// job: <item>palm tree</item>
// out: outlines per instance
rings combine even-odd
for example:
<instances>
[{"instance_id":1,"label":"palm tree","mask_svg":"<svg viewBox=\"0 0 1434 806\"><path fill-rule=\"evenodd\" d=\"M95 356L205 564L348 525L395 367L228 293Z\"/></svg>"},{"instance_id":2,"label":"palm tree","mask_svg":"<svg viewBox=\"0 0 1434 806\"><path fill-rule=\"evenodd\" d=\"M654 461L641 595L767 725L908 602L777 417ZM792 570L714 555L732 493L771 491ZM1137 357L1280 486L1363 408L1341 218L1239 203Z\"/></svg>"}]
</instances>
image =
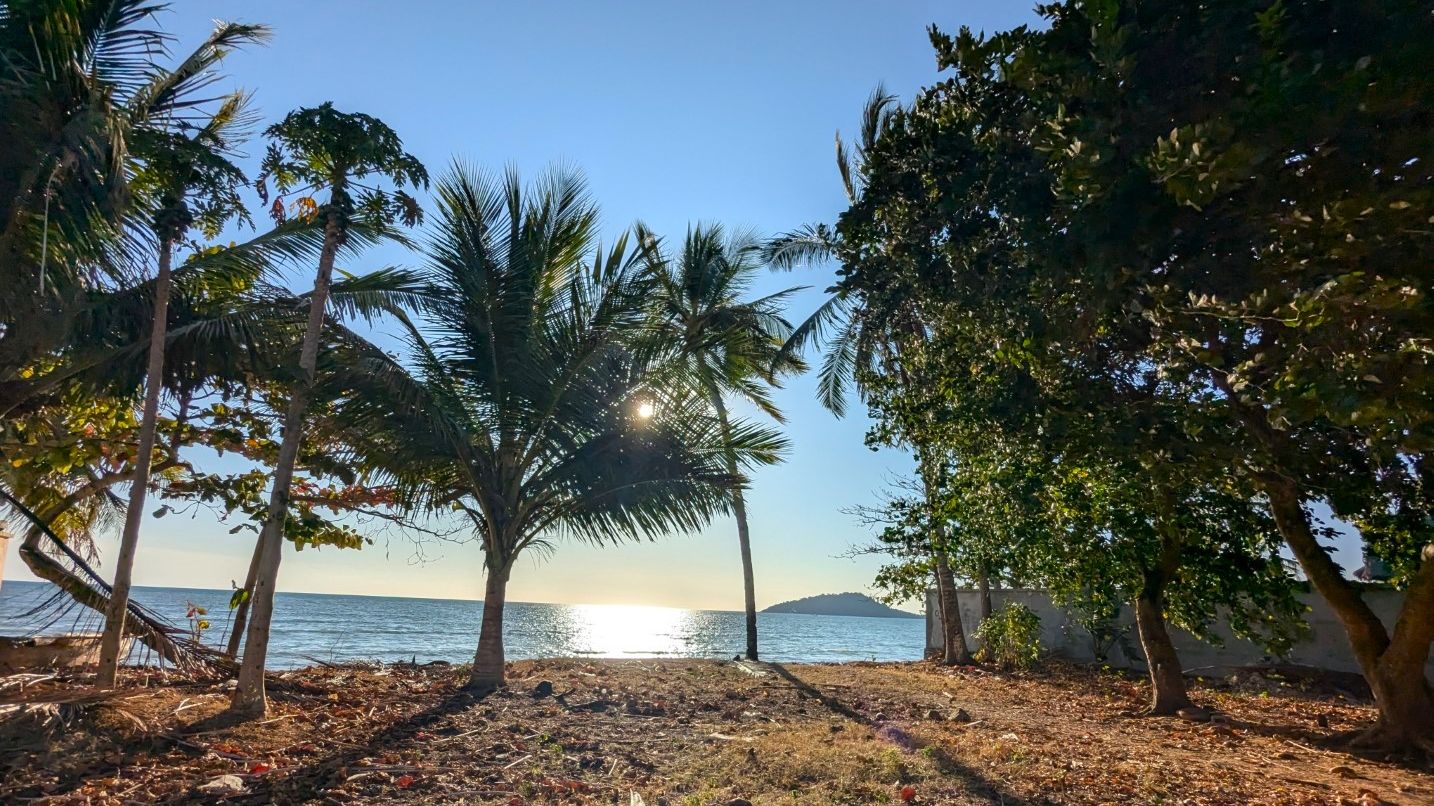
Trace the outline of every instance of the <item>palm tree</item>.
<instances>
[{"instance_id":1,"label":"palm tree","mask_svg":"<svg viewBox=\"0 0 1434 806\"><path fill-rule=\"evenodd\" d=\"M206 90L216 78L209 69L228 47L254 36L253 26L226 26L173 68L164 68L156 61L167 53L168 37L152 23L166 4L152 0L9 0L0 4L0 144L0 258L0 384L8 383L61 340L73 313L87 303L87 295L111 283L132 284L147 240L141 216L130 216L130 147L138 131L164 128L212 99Z\"/></svg>"},{"instance_id":2,"label":"palm tree","mask_svg":"<svg viewBox=\"0 0 1434 806\"><path fill-rule=\"evenodd\" d=\"M298 363L299 377L285 414L281 447L275 468L267 516L259 539L243 658L230 710L234 716L250 719L268 711L263 678L275 590L289 508L290 486L301 443L304 420L314 378L336 256L345 245L356 220L378 228L400 219L411 226L421 217L417 203L405 193L362 184L367 177L386 178L398 187L427 184L427 173L417 159L403 151L400 137L381 121L368 115L340 113L328 102L318 107L296 110L265 132L273 140L262 166L261 192L267 192L264 180L272 177L280 194L298 193L298 209L324 223L324 237ZM278 220L285 216L283 197L276 197L271 211ZM307 193L328 190L329 199L321 208Z\"/></svg>"},{"instance_id":3,"label":"palm tree","mask_svg":"<svg viewBox=\"0 0 1434 806\"><path fill-rule=\"evenodd\" d=\"M768 393L784 374L802 372L806 367L794 352L780 349L793 330L782 314L785 300L799 288L788 289L753 300L744 299L761 266L762 245L754 236L742 234L727 239L721 226L699 226L688 230L679 255L666 255L656 243L649 251L648 270L655 290L649 300L659 343L672 348L674 369L713 407L724 434L731 423L725 398L729 396L749 402L780 423L785 420ZM750 535L743 490L734 487L731 504L736 520L743 572L746 625L746 658L758 660L757 619ZM736 455L727 454L727 470L735 477L740 475Z\"/></svg>"},{"instance_id":4,"label":"palm tree","mask_svg":"<svg viewBox=\"0 0 1434 806\"><path fill-rule=\"evenodd\" d=\"M237 189L245 183L243 173L229 160L245 128L246 95L236 93L225 97L207 118L197 123L179 118L162 130L138 129L134 150L141 163L132 185L136 193L154 202L151 226L159 250L141 424L134 473L102 638L97 686L110 689L116 684L134 560L150 481L150 464L156 441L160 396L164 380L164 357L174 249L194 226L213 239L228 220L249 218ZM235 44L260 41L268 35L262 27L221 23L194 59L207 65L219 61ZM164 89L158 87L140 95L141 100Z\"/></svg>"},{"instance_id":5,"label":"palm tree","mask_svg":"<svg viewBox=\"0 0 1434 806\"><path fill-rule=\"evenodd\" d=\"M354 367L334 411L335 424L362 455L369 472L397 488L405 505L467 518L484 549L486 581L482 622L469 685L480 691L504 683L503 617L507 585L516 559L527 549L549 549L563 535L597 544L698 529L731 504L731 490L741 482L728 466L733 455L741 466L775 462L786 443L778 434L740 423L724 429L703 398L673 379L666 354L653 349L645 298L651 290L640 249L629 253L626 236L604 253L596 245L597 211L580 179L568 173L553 173L526 189L513 172L491 181L460 165L435 186L438 221L425 248L431 286L424 311L427 329L410 328L412 355L408 365L380 353Z\"/></svg>"},{"instance_id":6,"label":"palm tree","mask_svg":"<svg viewBox=\"0 0 1434 806\"><path fill-rule=\"evenodd\" d=\"M859 394L863 393L861 377L878 372L885 365L905 377L906 370L899 357L903 340L925 337L919 313L909 307L889 313L884 322L867 304L838 285L830 289L830 296L791 332L782 353L797 355L814 346L825 346L818 379L818 394L822 404L840 418L846 411L848 389L855 385ZM836 162L848 202L857 204L867 179L866 157L896 112L896 98L878 85L864 104L859 142L850 150L839 134L836 138ZM770 241L764 255L773 269L788 270L833 259L840 251L840 235L835 228L822 223L802 227ZM944 527L937 526L931 540L944 640L944 660L951 664L968 664L971 660L959 612L954 577L944 549ZM919 470L927 493L927 506L933 506L936 488L931 469L935 465L924 446L916 445Z\"/></svg>"}]
</instances>

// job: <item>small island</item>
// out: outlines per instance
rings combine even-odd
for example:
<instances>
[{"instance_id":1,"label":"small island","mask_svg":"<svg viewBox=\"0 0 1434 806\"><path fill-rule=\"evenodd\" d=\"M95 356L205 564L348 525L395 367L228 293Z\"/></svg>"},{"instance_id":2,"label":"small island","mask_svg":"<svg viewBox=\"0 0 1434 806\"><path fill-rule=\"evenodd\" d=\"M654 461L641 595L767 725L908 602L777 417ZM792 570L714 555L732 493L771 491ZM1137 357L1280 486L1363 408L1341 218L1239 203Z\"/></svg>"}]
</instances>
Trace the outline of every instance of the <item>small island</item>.
<instances>
[{"instance_id":1,"label":"small island","mask_svg":"<svg viewBox=\"0 0 1434 806\"><path fill-rule=\"evenodd\" d=\"M776 604L764 609L763 613L781 613L919 619L922 615L889 607L864 594L851 592L834 594L823 594Z\"/></svg>"}]
</instances>

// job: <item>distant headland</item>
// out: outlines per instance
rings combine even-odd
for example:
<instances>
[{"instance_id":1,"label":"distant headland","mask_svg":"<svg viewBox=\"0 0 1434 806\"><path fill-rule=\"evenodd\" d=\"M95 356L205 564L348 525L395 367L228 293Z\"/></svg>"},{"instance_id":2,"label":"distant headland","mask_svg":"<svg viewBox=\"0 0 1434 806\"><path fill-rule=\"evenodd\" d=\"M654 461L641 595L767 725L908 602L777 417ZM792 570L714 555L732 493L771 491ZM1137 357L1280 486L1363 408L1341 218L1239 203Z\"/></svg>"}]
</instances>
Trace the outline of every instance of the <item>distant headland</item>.
<instances>
[{"instance_id":1,"label":"distant headland","mask_svg":"<svg viewBox=\"0 0 1434 806\"><path fill-rule=\"evenodd\" d=\"M899 618L922 618L921 615L889 607L864 594L851 592L834 594L823 594L776 604L764 609L763 613L782 613Z\"/></svg>"}]
</instances>

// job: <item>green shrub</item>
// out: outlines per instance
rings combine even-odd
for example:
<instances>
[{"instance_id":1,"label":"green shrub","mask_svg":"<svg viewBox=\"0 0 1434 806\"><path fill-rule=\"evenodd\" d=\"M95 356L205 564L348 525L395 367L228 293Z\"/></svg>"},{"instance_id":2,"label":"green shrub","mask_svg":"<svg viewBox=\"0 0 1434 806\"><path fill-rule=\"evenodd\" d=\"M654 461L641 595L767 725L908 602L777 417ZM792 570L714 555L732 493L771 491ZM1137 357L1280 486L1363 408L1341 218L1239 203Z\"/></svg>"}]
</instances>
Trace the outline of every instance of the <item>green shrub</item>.
<instances>
[{"instance_id":1,"label":"green shrub","mask_svg":"<svg viewBox=\"0 0 1434 806\"><path fill-rule=\"evenodd\" d=\"M1008 603L982 622L976 633L981 643L980 659L1008 669L1029 669L1037 663L1041 655L1040 632L1040 618L1031 608L1019 603Z\"/></svg>"}]
</instances>

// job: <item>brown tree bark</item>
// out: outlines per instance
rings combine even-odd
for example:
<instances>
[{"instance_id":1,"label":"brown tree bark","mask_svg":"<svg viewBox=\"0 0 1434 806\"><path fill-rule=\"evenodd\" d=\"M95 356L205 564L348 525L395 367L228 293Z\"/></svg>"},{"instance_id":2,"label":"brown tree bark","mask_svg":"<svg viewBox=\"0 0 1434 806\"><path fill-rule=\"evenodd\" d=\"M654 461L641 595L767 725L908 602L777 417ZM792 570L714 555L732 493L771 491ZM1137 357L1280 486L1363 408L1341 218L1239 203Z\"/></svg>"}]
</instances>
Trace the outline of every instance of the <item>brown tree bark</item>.
<instances>
[{"instance_id":1,"label":"brown tree bark","mask_svg":"<svg viewBox=\"0 0 1434 806\"><path fill-rule=\"evenodd\" d=\"M1151 715L1170 715L1193 705L1189 698L1183 674L1183 667L1170 637L1165 615L1167 590L1180 568L1183 538L1177 519L1177 498L1169 484L1162 484L1156 493L1155 526L1159 536L1159 552L1154 565L1143 569L1142 587L1136 596L1135 609L1138 632L1147 664L1152 686L1151 703L1147 712Z\"/></svg>"},{"instance_id":2,"label":"brown tree bark","mask_svg":"<svg viewBox=\"0 0 1434 806\"><path fill-rule=\"evenodd\" d=\"M936 573L943 634L943 663L947 665L968 665L972 663L972 657L966 639L962 623L954 578L944 552L935 551Z\"/></svg>"},{"instance_id":3,"label":"brown tree bark","mask_svg":"<svg viewBox=\"0 0 1434 806\"><path fill-rule=\"evenodd\" d=\"M157 421L163 378L168 305L171 287L172 241L166 237L160 242L154 305L146 375L146 395L143 405L134 474L111 591L105 613L106 619L101 641L96 687L108 690L116 685L132 579L132 573L148 490L153 453L157 439Z\"/></svg>"},{"instance_id":4,"label":"brown tree bark","mask_svg":"<svg viewBox=\"0 0 1434 806\"><path fill-rule=\"evenodd\" d=\"M1357 741L1373 747L1406 748L1416 745L1434 753L1434 695L1425 672L1434 631L1434 550L1426 546L1421 566L1406 592L1392 636L1365 602L1357 589L1316 539L1295 482L1282 478L1267 480L1265 487L1278 528L1315 589L1327 600L1344 627L1353 652L1372 691L1380 714L1378 722Z\"/></svg>"},{"instance_id":5,"label":"brown tree bark","mask_svg":"<svg viewBox=\"0 0 1434 806\"><path fill-rule=\"evenodd\" d=\"M1360 738L1360 743L1375 747L1404 748L1417 745L1434 754L1434 691L1424 671L1434 639L1434 543L1423 547L1420 566L1407 589L1392 635L1363 600L1359 591L1316 539L1304 507L1305 497L1295 475L1271 471L1260 480L1281 535L1305 573L1313 588L1328 602L1343 625L1352 650L1373 693L1380 716L1375 725ZM1216 370L1210 377L1246 430L1273 460L1276 471L1281 467L1280 457L1293 455L1287 434L1272 428L1263 409L1238 397L1226 373ZM1210 339L1212 349L1222 348L1218 338Z\"/></svg>"},{"instance_id":6,"label":"brown tree bark","mask_svg":"<svg viewBox=\"0 0 1434 806\"><path fill-rule=\"evenodd\" d=\"M262 717L267 711L264 673L278 572L281 563L292 479L303 435L303 421L315 377L319 342L321 338L332 275L341 232L337 212L330 212L328 218L299 361L301 376L293 392L285 415L282 441L275 468L268 509L259 540L260 564L250 596L250 620L247 626L243 657L229 713L240 720ZM338 195L343 188L336 183L333 193Z\"/></svg>"},{"instance_id":7,"label":"brown tree bark","mask_svg":"<svg viewBox=\"0 0 1434 806\"><path fill-rule=\"evenodd\" d=\"M1170 715L1192 705L1186 687L1181 663L1170 637L1164 615L1164 598L1160 590L1147 583L1135 601L1136 622L1152 685L1152 699L1147 713L1154 715Z\"/></svg>"},{"instance_id":8,"label":"brown tree bark","mask_svg":"<svg viewBox=\"0 0 1434 806\"><path fill-rule=\"evenodd\" d=\"M504 609L506 602L506 586L509 579L511 567L505 566L499 569L488 568L479 640L467 688L480 692L488 692L504 685L505 658L503 640Z\"/></svg>"}]
</instances>

